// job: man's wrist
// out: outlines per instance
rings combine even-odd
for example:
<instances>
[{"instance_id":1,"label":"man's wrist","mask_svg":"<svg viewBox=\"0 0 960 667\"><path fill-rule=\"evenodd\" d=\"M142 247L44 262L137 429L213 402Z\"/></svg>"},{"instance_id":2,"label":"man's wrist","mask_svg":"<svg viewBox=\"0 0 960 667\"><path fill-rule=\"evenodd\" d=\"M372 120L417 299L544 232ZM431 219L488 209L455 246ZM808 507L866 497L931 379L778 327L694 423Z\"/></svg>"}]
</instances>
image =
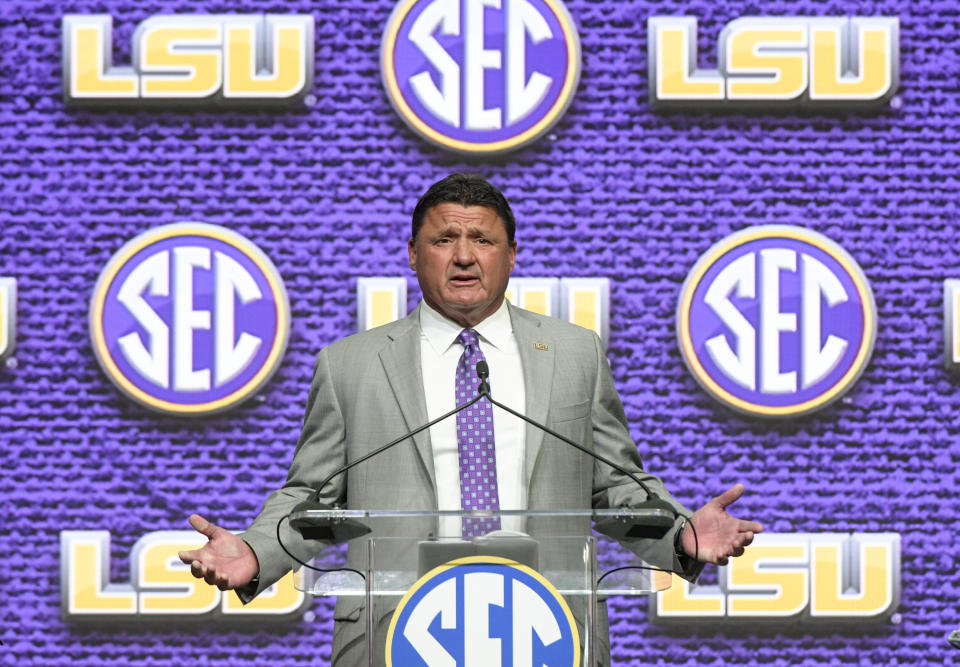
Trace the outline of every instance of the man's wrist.
<instances>
[{"instance_id":1,"label":"man's wrist","mask_svg":"<svg viewBox=\"0 0 960 667\"><path fill-rule=\"evenodd\" d=\"M683 545L683 535L689 521L688 517L681 517L679 526L674 537L674 547L676 562L679 566L680 571L678 574L688 573L694 570L697 564L697 557L689 554Z\"/></svg>"},{"instance_id":2,"label":"man's wrist","mask_svg":"<svg viewBox=\"0 0 960 667\"><path fill-rule=\"evenodd\" d=\"M249 603L256 595L260 585L259 573L249 580L245 585L237 587L234 589L237 595L244 604Z\"/></svg>"},{"instance_id":3,"label":"man's wrist","mask_svg":"<svg viewBox=\"0 0 960 667\"><path fill-rule=\"evenodd\" d=\"M679 558L688 557L682 545L682 536L687 523L686 517L681 517L680 520L679 526L674 537L674 549L675 553Z\"/></svg>"}]
</instances>

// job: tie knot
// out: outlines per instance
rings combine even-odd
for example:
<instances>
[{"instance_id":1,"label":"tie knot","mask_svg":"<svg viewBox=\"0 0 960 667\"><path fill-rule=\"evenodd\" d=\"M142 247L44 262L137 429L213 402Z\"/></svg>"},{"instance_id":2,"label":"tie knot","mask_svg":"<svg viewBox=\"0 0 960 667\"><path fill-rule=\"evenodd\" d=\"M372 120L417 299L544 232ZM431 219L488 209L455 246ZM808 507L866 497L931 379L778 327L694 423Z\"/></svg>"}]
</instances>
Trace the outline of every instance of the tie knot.
<instances>
[{"instance_id":1,"label":"tie knot","mask_svg":"<svg viewBox=\"0 0 960 667\"><path fill-rule=\"evenodd\" d=\"M466 348L476 348L479 343L479 335L474 329L463 329L458 336L458 341Z\"/></svg>"}]
</instances>

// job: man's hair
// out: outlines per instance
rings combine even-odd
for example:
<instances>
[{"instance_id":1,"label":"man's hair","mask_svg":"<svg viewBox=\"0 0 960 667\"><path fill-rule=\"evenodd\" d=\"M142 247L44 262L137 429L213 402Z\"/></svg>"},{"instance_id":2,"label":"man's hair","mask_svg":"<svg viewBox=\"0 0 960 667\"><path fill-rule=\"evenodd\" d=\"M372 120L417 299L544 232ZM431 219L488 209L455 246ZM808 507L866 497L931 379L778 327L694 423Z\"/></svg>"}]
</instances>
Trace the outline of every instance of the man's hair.
<instances>
[{"instance_id":1,"label":"man's hair","mask_svg":"<svg viewBox=\"0 0 960 667\"><path fill-rule=\"evenodd\" d=\"M514 215L510 206L503 194L499 190L480 175L471 173L454 173L433 184L420 198L414 210L412 218L412 238L415 240L429 209L441 203L455 203L464 207L475 206L487 207L497 213L504 225L510 244L514 242L516 224Z\"/></svg>"}]
</instances>

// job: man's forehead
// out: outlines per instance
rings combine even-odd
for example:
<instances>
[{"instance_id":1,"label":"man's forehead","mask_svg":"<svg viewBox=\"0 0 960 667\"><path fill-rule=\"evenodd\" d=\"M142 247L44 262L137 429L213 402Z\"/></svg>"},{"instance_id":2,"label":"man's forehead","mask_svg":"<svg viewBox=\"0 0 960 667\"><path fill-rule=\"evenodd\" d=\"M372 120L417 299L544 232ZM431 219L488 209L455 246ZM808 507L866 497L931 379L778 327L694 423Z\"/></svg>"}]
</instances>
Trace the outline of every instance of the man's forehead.
<instances>
[{"instance_id":1,"label":"man's forehead","mask_svg":"<svg viewBox=\"0 0 960 667\"><path fill-rule=\"evenodd\" d=\"M482 205L463 205L457 202L441 202L431 207L427 212L427 216L431 216L440 217L444 219L465 217L470 218L487 218L500 219L496 210L490 207Z\"/></svg>"},{"instance_id":2,"label":"man's forehead","mask_svg":"<svg viewBox=\"0 0 960 667\"><path fill-rule=\"evenodd\" d=\"M427 212L424 218L424 223L438 229L449 230L459 229L464 226L469 227L484 227L492 225L499 225L505 229L505 224L494 209L484 206L469 206L465 207L459 204L450 202L444 202L431 207Z\"/></svg>"}]
</instances>

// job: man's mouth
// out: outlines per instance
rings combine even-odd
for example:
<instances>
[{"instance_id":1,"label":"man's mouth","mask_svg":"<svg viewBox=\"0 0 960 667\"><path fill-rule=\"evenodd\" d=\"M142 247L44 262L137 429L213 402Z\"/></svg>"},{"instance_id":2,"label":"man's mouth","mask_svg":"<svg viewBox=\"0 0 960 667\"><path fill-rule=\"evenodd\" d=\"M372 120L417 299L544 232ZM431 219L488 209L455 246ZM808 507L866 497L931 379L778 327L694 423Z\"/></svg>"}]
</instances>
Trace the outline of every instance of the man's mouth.
<instances>
[{"instance_id":1,"label":"man's mouth","mask_svg":"<svg viewBox=\"0 0 960 667\"><path fill-rule=\"evenodd\" d=\"M459 274L451 277L449 282L455 286L470 286L475 284L480 281L477 276L466 274Z\"/></svg>"}]
</instances>

